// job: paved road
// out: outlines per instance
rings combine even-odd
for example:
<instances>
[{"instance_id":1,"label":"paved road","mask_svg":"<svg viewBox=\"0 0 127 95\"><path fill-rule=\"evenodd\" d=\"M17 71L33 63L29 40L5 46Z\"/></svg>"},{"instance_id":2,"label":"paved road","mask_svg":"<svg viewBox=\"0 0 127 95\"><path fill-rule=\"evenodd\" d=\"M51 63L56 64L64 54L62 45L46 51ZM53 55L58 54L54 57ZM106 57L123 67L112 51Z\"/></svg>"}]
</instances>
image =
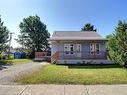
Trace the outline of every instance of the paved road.
<instances>
[{"instance_id":1,"label":"paved road","mask_svg":"<svg viewBox=\"0 0 127 95\"><path fill-rule=\"evenodd\" d=\"M0 95L127 95L127 85L0 85Z\"/></svg>"},{"instance_id":2,"label":"paved road","mask_svg":"<svg viewBox=\"0 0 127 95\"><path fill-rule=\"evenodd\" d=\"M2 70L0 70L0 84L5 84L3 85L7 84L5 85L10 84L8 85L13 84L17 84L13 82L15 81L14 80L17 78L22 76L22 75L30 73L38 69L42 66L43 63L39 63L35 62L37 63L34 62L32 63L24 64L20 64L8 66L4 66Z\"/></svg>"}]
</instances>

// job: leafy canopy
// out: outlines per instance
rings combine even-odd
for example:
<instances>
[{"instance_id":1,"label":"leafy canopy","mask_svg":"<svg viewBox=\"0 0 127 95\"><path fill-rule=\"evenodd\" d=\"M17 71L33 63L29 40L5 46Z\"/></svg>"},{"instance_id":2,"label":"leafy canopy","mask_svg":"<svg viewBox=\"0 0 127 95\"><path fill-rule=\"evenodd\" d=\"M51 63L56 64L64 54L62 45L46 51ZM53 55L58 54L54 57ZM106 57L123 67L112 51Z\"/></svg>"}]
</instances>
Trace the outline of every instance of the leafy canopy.
<instances>
[{"instance_id":1,"label":"leafy canopy","mask_svg":"<svg viewBox=\"0 0 127 95\"><path fill-rule=\"evenodd\" d=\"M24 18L22 22L21 22L19 26L20 28L20 35L18 37L20 38L16 39L19 43L20 44L24 47L25 47L32 50L32 52L39 51L48 51L50 49L49 46L47 39L48 37L49 39L50 35L47 29L46 30L46 26L45 24L41 22L40 17L36 15L37 16L30 16L26 18Z\"/></svg>"},{"instance_id":2,"label":"leafy canopy","mask_svg":"<svg viewBox=\"0 0 127 95\"><path fill-rule=\"evenodd\" d=\"M96 29L94 29L94 25L89 24L91 23L87 23L83 26L84 27L80 29L83 31L95 31L96 33Z\"/></svg>"},{"instance_id":3,"label":"leafy canopy","mask_svg":"<svg viewBox=\"0 0 127 95\"><path fill-rule=\"evenodd\" d=\"M5 23L1 20L1 15L0 17L0 53L4 50L5 50L6 44L8 41L8 37L9 37L8 33L9 35L9 31L6 26L2 25Z\"/></svg>"}]
</instances>

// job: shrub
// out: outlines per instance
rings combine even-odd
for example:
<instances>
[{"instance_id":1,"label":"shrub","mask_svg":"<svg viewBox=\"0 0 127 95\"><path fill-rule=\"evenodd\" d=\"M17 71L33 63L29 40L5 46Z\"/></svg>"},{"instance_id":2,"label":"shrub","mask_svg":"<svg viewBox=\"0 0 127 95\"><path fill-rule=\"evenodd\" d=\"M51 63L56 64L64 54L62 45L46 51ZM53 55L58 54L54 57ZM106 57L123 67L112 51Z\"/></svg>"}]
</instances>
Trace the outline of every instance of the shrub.
<instances>
[{"instance_id":1,"label":"shrub","mask_svg":"<svg viewBox=\"0 0 127 95\"><path fill-rule=\"evenodd\" d=\"M14 55L12 54L9 55L9 60L13 60L14 59Z\"/></svg>"}]
</instances>

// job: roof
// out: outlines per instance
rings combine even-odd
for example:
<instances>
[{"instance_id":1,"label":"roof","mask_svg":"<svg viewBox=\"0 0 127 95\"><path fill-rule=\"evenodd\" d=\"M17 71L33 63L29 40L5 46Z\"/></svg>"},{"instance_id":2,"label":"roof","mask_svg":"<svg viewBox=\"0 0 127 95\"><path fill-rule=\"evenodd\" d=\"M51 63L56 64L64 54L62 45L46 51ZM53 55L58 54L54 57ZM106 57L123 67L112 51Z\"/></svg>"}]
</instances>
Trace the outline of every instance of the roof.
<instances>
[{"instance_id":1,"label":"roof","mask_svg":"<svg viewBox=\"0 0 127 95\"><path fill-rule=\"evenodd\" d=\"M52 37L47 40L51 41L64 40L106 40L106 39L101 37L97 32L93 31L55 31L52 36Z\"/></svg>"}]
</instances>

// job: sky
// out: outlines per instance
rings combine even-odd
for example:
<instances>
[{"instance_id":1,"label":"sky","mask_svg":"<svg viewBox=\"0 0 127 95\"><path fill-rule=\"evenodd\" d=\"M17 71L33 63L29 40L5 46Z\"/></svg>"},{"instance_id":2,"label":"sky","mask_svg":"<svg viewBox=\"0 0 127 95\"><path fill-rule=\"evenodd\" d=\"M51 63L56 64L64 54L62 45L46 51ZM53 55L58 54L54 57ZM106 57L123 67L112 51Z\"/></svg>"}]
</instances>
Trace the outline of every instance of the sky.
<instances>
[{"instance_id":1,"label":"sky","mask_svg":"<svg viewBox=\"0 0 127 95\"><path fill-rule=\"evenodd\" d=\"M10 32L14 32L12 41L11 46L15 47L19 47L20 45L14 40L20 32L19 24L22 22L23 18L25 18L31 15L34 16L34 15L38 15L41 19L41 21L47 25L47 28L51 35L52 35L53 31L80 31L83 26L87 23L90 23L95 26L96 29L97 27L97 31L102 37L106 37L106 35L108 35L114 32L115 28L116 27L119 20L123 20L127 21L127 0L1 0L0 3L0 13L2 20L3 22L4 20L4 25L7 26Z\"/></svg>"}]
</instances>

